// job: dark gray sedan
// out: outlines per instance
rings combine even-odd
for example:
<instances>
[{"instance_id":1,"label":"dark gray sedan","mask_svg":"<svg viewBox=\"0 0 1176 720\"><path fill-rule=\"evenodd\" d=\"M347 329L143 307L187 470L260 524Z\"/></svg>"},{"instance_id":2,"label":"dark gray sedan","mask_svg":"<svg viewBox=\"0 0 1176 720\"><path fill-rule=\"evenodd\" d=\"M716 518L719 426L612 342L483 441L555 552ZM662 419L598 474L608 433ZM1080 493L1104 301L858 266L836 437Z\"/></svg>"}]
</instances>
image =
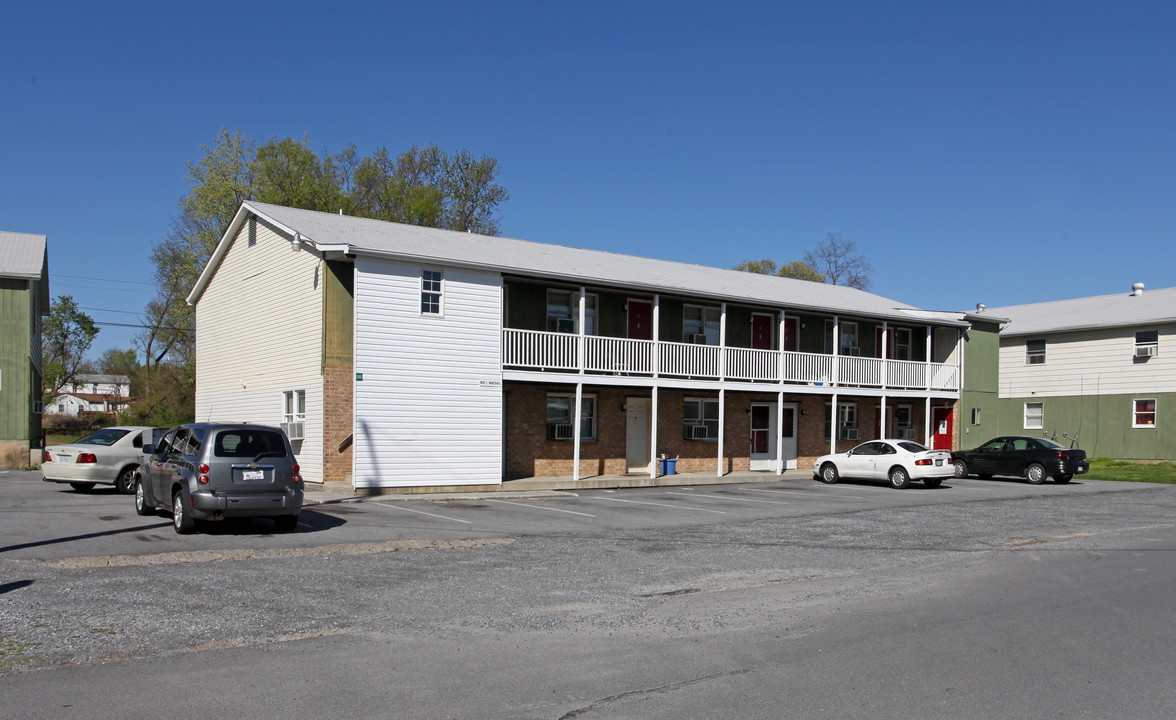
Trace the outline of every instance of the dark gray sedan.
<instances>
[{"instance_id":1,"label":"dark gray sedan","mask_svg":"<svg viewBox=\"0 0 1176 720\"><path fill-rule=\"evenodd\" d=\"M952 452L952 459L955 469L955 477L963 478L973 474L984 480L995 475L1015 476L1025 478L1032 484L1042 484L1047 477L1052 477L1055 483L1068 483L1074 475L1087 473L1090 467L1084 450L1067 448L1049 439L1024 436L1004 436L995 438L972 450Z\"/></svg>"}]
</instances>

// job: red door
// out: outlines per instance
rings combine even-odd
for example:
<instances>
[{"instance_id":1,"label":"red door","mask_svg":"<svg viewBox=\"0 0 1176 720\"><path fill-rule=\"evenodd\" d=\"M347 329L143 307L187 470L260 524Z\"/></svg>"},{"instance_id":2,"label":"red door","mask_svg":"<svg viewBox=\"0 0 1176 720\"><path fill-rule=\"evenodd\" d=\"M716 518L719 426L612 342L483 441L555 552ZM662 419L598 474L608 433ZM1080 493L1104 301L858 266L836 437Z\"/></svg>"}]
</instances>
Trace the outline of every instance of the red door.
<instances>
[{"instance_id":1,"label":"red door","mask_svg":"<svg viewBox=\"0 0 1176 720\"><path fill-rule=\"evenodd\" d=\"M894 358L894 346L893 348L894 335L893 328L888 328L886 332L886 352L888 358ZM883 344L883 332L881 326L876 329L876 334L875 357L882 358Z\"/></svg>"},{"instance_id":2,"label":"red door","mask_svg":"<svg viewBox=\"0 0 1176 720\"><path fill-rule=\"evenodd\" d=\"M628 339L652 340L652 304L648 302L629 299L628 304Z\"/></svg>"},{"instance_id":3,"label":"red door","mask_svg":"<svg viewBox=\"0 0 1176 720\"><path fill-rule=\"evenodd\" d=\"M773 316L765 314L752 314L752 348L757 349L768 350L772 349L773 329Z\"/></svg>"},{"instance_id":4,"label":"red door","mask_svg":"<svg viewBox=\"0 0 1176 720\"><path fill-rule=\"evenodd\" d=\"M948 407L932 408L933 428L932 449L952 450L953 428L953 421L952 408Z\"/></svg>"},{"instance_id":5,"label":"red door","mask_svg":"<svg viewBox=\"0 0 1176 720\"><path fill-rule=\"evenodd\" d=\"M799 322L798 318L792 317L786 317L784 322L785 330L785 335L783 345L783 350L795 352L798 348L798 338Z\"/></svg>"}]
</instances>

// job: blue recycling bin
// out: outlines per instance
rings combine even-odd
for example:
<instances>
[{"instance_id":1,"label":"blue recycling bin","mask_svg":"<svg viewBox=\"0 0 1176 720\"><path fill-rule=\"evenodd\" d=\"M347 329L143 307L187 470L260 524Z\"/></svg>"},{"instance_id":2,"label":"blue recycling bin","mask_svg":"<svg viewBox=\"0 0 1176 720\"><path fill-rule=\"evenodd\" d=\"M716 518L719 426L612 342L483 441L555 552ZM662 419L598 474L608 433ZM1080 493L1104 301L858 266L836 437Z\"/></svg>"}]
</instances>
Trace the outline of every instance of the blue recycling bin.
<instances>
[{"instance_id":1,"label":"blue recycling bin","mask_svg":"<svg viewBox=\"0 0 1176 720\"><path fill-rule=\"evenodd\" d=\"M659 471L661 475L672 475L676 474L676 464L677 458L661 458L659 461Z\"/></svg>"}]
</instances>

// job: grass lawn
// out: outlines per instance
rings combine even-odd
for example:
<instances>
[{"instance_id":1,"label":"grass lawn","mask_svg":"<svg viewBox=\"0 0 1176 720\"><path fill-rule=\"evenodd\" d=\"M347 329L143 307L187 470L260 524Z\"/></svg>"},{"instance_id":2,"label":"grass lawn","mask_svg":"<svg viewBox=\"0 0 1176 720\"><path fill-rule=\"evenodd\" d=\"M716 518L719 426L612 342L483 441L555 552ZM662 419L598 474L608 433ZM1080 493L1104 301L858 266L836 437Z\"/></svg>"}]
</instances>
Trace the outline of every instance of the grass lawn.
<instances>
[{"instance_id":1,"label":"grass lawn","mask_svg":"<svg viewBox=\"0 0 1176 720\"><path fill-rule=\"evenodd\" d=\"M1149 463L1103 458L1095 458L1090 460L1091 466L1087 478L1099 480L1124 481L1176 484L1176 463L1170 462Z\"/></svg>"}]
</instances>

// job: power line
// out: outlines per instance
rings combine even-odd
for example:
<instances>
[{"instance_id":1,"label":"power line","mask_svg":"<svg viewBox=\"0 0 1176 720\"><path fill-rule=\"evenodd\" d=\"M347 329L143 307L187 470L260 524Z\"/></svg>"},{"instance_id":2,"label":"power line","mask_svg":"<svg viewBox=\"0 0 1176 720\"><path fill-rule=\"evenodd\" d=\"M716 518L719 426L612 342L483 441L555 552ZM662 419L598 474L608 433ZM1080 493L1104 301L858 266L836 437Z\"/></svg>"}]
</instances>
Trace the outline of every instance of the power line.
<instances>
[{"instance_id":1,"label":"power line","mask_svg":"<svg viewBox=\"0 0 1176 720\"><path fill-rule=\"evenodd\" d=\"M139 281L122 280L124 279L113 280L109 278L102 278L83 276L68 275L62 274L50 273L50 277L66 278L88 280L107 282L115 282L121 284L139 284L143 285L154 286L156 283L151 283Z\"/></svg>"}]
</instances>

